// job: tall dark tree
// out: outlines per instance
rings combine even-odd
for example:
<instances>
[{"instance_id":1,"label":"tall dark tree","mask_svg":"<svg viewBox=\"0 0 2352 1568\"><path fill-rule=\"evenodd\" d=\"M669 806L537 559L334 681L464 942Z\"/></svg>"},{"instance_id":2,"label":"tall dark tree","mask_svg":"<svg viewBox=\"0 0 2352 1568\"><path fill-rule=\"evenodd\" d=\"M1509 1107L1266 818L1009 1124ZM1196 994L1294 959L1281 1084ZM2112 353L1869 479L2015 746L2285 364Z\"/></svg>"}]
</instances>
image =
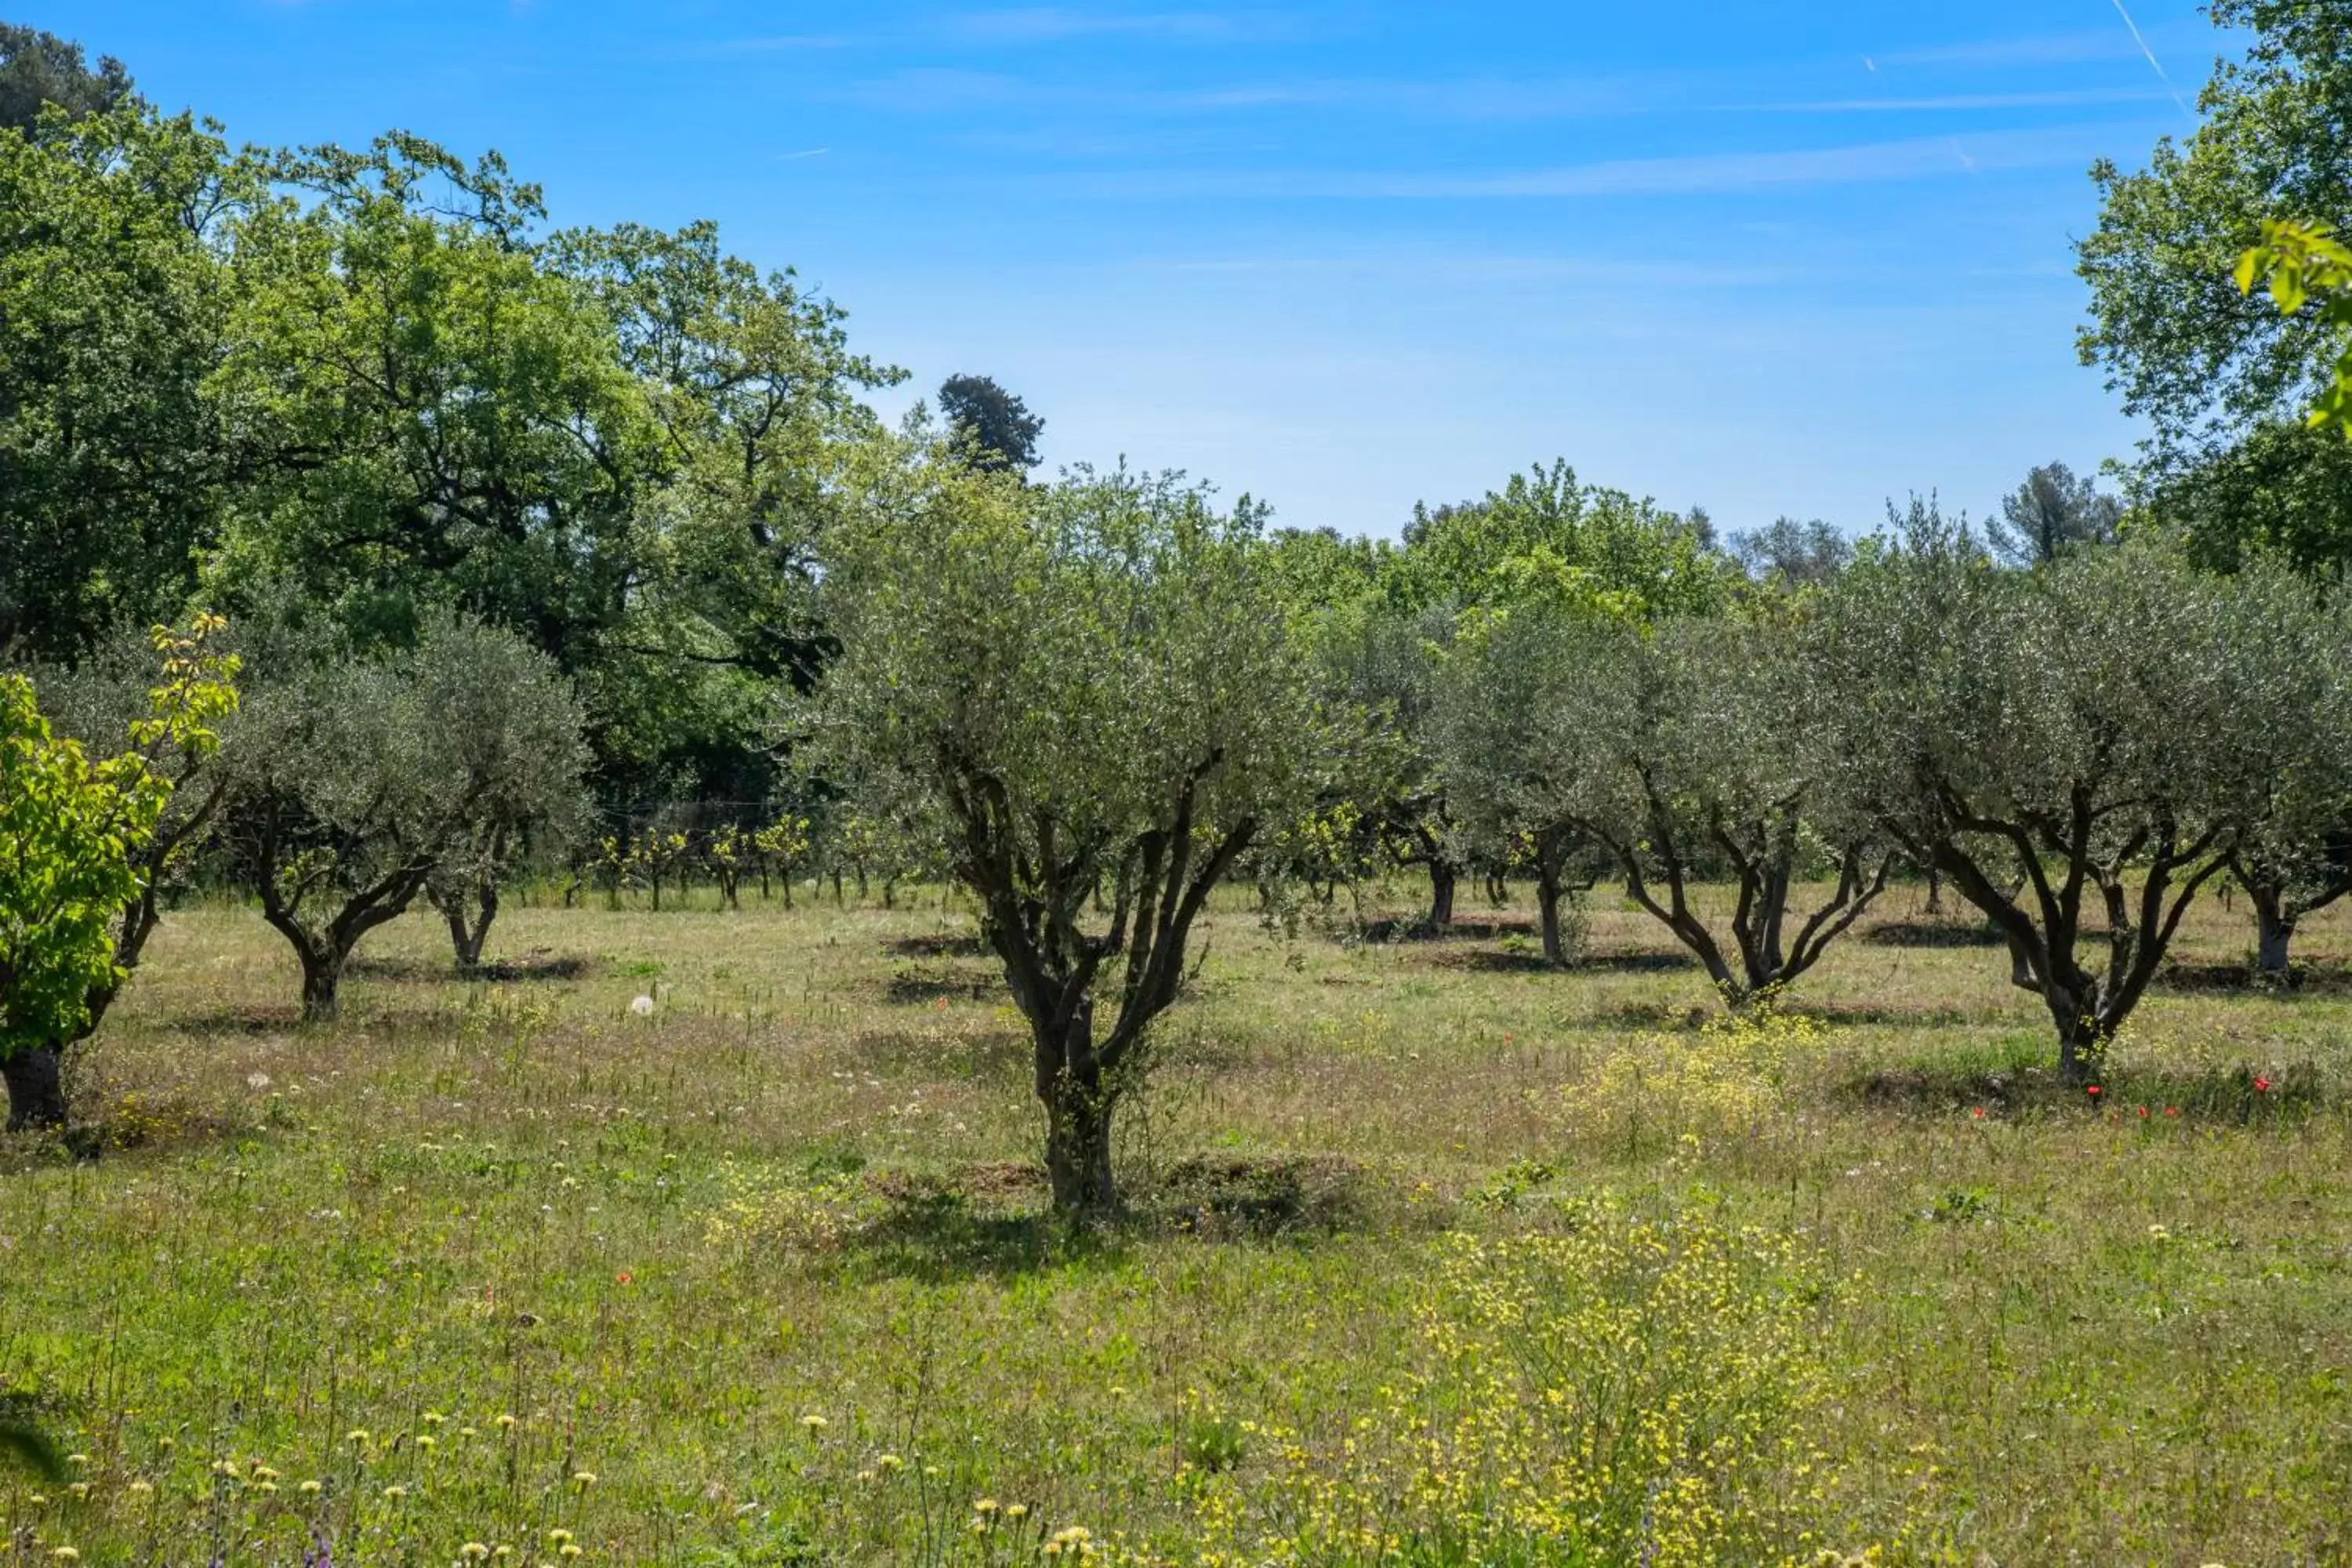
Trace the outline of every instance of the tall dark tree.
<instances>
[{"instance_id":1,"label":"tall dark tree","mask_svg":"<svg viewBox=\"0 0 2352 1568\"><path fill-rule=\"evenodd\" d=\"M968 447L977 466L990 471L1025 472L1036 467L1040 459L1035 446L1045 426L1042 417L1031 414L1022 398L1008 392L992 377L960 374L948 378L939 390L941 408L956 438Z\"/></svg>"},{"instance_id":2,"label":"tall dark tree","mask_svg":"<svg viewBox=\"0 0 2352 1568\"><path fill-rule=\"evenodd\" d=\"M1987 520L1987 542L1993 554L2011 566L2024 568L2046 563L2080 546L2113 543L2122 517L2122 503L2116 498L2099 492L2091 479L2074 475L2064 463L2055 461L2032 468L2018 489L2002 500L2000 516Z\"/></svg>"},{"instance_id":3,"label":"tall dark tree","mask_svg":"<svg viewBox=\"0 0 2352 1568\"><path fill-rule=\"evenodd\" d=\"M122 61L102 55L92 69L81 45L33 27L0 22L0 126L29 134L37 128L43 108L56 104L76 118L110 111L132 99L133 83Z\"/></svg>"}]
</instances>

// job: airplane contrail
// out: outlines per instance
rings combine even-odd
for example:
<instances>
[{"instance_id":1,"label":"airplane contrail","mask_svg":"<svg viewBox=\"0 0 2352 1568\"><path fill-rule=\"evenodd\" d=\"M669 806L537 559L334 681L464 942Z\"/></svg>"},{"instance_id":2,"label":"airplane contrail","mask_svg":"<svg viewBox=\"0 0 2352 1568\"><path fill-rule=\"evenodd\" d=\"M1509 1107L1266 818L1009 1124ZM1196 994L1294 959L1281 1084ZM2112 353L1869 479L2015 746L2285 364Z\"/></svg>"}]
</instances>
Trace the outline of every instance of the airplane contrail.
<instances>
[{"instance_id":1,"label":"airplane contrail","mask_svg":"<svg viewBox=\"0 0 2352 1568\"><path fill-rule=\"evenodd\" d=\"M2126 24L2137 46L2184 115L2193 120L2195 116L2174 85L2122 0L2113 0L2115 7Z\"/></svg>"}]
</instances>

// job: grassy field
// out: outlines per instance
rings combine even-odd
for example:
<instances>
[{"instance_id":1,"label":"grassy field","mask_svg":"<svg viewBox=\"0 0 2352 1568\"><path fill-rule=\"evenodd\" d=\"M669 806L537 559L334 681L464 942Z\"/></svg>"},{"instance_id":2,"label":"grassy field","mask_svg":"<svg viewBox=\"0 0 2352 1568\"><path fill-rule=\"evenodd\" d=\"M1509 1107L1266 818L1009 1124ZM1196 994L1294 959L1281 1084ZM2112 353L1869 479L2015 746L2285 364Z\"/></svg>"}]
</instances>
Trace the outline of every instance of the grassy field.
<instances>
[{"instance_id":1,"label":"grassy field","mask_svg":"<svg viewBox=\"0 0 2352 1568\"><path fill-rule=\"evenodd\" d=\"M36 1393L75 1456L69 1486L0 1475L0 1563L293 1563L329 1542L336 1563L1224 1561L1810 1562L1822 1550L1889 1563L2278 1564L2352 1562L2352 930L2330 916L2299 939L2314 976L2293 994L2248 993L2195 971L2147 1005L2095 1099L2050 1081L2047 1023L1968 928L1931 924L1902 890L1763 1026L1705 1029L1712 997L1644 917L1599 900L1585 967L1543 973L1511 930L1388 943L1268 933L1238 899L1211 920L1202 983L1161 1039L1152 1081L1121 1134L1134 1221L1111 1234L1066 1235L1044 1216L1024 1039L964 914L932 892L900 909L512 910L493 936L501 979L454 981L437 926L411 918L371 942L337 1026L298 1029L291 959L254 914L226 907L177 915L79 1072L100 1160L0 1142L0 1386ZM2241 961L2251 928L2209 900L2179 955L2193 967Z\"/></svg>"}]
</instances>

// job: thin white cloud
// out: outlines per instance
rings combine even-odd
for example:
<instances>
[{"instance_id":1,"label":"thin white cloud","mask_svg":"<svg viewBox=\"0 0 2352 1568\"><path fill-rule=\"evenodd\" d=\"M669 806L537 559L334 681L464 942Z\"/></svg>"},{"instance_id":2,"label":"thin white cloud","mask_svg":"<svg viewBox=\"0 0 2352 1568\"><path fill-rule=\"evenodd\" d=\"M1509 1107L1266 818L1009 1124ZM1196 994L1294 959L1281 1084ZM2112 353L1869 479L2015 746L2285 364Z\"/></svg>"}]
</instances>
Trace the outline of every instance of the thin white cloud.
<instances>
[{"instance_id":1,"label":"thin white cloud","mask_svg":"<svg viewBox=\"0 0 2352 1568\"><path fill-rule=\"evenodd\" d=\"M2080 107L2163 100L2168 95L2160 89L2086 89L1839 100L1717 106L1723 110L1775 113L1873 113L1993 111L2032 108Z\"/></svg>"},{"instance_id":2,"label":"thin white cloud","mask_svg":"<svg viewBox=\"0 0 2352 1568\"><path fill-rule=\"evenodd\" d=\"M2133 51L2109 32L2085 32L1973 41L1906 50L1880 52L1869 58L1888 66L1990 66L2074 63L2089 60L2127 58Z\"/></svg>"},{"instance_id":3,"label":"thin white cloud","mask_svg":"<svg viewBox=\"0 0 2352 1568\"><path fill-rule=\"evenodd\" d=\"M1268 199L1441 200L1559 199L1685 195L1727 195L1823 185L1901 182L2079 163L2115 135L2113 124L1956 136L1939 136L1816 149L1613 160L1552 168L1480 174L1301 172L1257 174L1140 173L1066 179L1056 187L1066 192L1110 199L1264 198Z\"/></svg>"},{"instance_id":4,"label":"thin white cloud","mask_svg":"<svg viewBox=\"0 0 2352 1568\"><path fill-rule=\"evenodd\" d=\"M1147 37L1164 40L1225 41L1265 36L1268 29L1287 31L1288 24L1274 17L1239 16L1208 11L1113 12L1062 6L1030 6L968 13L950 20L947 31L964 39L984 43L1042 44L1105 37Z\"/></svg>"}]
</instances>

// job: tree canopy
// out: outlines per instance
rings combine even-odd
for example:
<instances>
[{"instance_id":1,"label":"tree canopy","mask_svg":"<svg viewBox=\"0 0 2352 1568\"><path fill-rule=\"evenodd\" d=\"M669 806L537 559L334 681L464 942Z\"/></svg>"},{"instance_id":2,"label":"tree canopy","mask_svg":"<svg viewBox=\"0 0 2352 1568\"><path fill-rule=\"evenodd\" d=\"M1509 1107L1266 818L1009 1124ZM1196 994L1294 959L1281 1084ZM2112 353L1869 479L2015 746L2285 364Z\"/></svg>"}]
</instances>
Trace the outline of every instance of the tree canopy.
<instances>
[{"instance_id":1,"label":"tree canopy","mask_svg":"<svg viewBox=\"0 0 2352 1568\"><path fill-rule=\"evenodd\" d=\"M921 452L877 475L869 511L833 538L826 608L844 648L816 700L814 759L858 795L938 823L950 872L981 903L983 931L1034 1037L1034 1089L1047 1114L1047 1162L1057 1205L1076 1210L1117 1205L1110 1135L1113 1109L1152 1021L1173 1003L1184 980L1188 936L1210 893L1254 839L1311 798L1316 723L1308 685L1265 572L1261 511L1245 500L1227 512L1174 476L1078 469L1049 488ZM1098 977L1112 998L1108 1029L1094 1020Z\"/></svg>"}]
</instances>

